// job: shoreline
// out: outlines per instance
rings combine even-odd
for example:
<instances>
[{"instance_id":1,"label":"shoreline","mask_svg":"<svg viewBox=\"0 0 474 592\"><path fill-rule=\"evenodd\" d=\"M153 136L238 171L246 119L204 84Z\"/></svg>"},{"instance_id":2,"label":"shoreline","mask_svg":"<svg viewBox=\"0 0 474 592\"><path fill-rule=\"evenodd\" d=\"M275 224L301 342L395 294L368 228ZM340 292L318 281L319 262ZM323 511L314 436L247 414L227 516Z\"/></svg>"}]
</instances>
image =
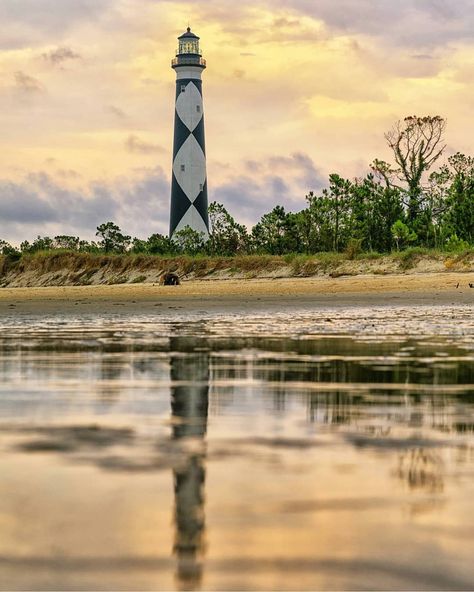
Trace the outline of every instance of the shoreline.
<instances>
[{"instance_id":1,"label":"shoreline","mask_svg":"<svg viewBox=\"0 0 474 592\"><path fill-rule=\"evenodd\" d=\"M179 286L163 286L156 284L134 284L79 286L17 288L4 288L0 290L0 315L27 314L129 314L147 314L178 309L184 312L225 312L234 313L270 311L294 309L315 309L319 307L405 305L469 305L474 303L474 289L469 288L469 282L474 282L474 273L395 274L387 276L362 275L334 278L320 277L235 280L231 279L206 281L194 280L185 281Z\"/></svg>"}]
</instances>

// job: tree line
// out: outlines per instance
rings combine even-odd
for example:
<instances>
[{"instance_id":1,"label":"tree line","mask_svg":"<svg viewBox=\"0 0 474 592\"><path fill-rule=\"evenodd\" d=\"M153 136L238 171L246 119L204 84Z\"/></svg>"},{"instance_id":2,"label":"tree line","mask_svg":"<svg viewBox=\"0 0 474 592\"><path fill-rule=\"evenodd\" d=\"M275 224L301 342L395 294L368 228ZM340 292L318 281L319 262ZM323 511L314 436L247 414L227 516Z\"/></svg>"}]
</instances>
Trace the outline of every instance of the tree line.
<instances>
[{"instance_id":1,"label":"tree line","mask_svg":"<svg viewBox=\"0 0 474 592\"><path fill-rule=\"evenodd\" d=\"M474 247L474 158L460 153L452 154L437 170L433 168L447 148L443 139L447 121L438 116L410 116L397 123L385 136L393 155L393 163L374 159L365 178L346 179L337 174L330 174L328 187L317 193L311 191L306 197L306 207L298 212L288 212L279 205L264 215L251 230L236 221L222 204L214 202L209 205L210 239L188 227L174 234L172 238L156 233L145 240L128 236L113 222L106 222L97 228L97 241L88 242L74 236L39 237L32 242L24 241L18 249L0 240L0 252L11 257L19 257L23 254L60 249L85 252L175 255L180 254L236 255L253 253L279 255L294 253L343 252L376 252L385 253L414 246L459 251Z\"/></svg>"}]
</instances>

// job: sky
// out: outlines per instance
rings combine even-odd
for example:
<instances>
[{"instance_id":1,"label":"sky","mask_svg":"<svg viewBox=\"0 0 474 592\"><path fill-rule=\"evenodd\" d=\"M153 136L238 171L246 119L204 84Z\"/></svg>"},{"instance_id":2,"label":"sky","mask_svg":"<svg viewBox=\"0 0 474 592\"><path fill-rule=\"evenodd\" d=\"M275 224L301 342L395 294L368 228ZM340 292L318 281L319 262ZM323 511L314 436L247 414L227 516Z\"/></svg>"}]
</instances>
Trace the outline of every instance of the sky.
<instances>
[{"instance_id":1,"label":"sky","mask_svg":"<svg viewBox=\"0 0 474 592\"><path fill-rule=\"evenodd\" d=\"M170 65L180 35L189 24L199 37L208 66L203 75L205 110L209 199L223 203L237 220L250 226L278 203L295 212L305 206L305 194L324 188L329 173L336 172L348 178L365 175L373 158L391 158L383 136L396 121L410 115L440 115L448 119L446 156L457 151L473 155L474 119L474 0L260 0L163 1L159 0L0 0L0 238L15 243L41 235L73 234L92 240L97 224L113 219L129 234L143 238L168 229L175 83L175 74Z\"/></svg>"}]
</instances>

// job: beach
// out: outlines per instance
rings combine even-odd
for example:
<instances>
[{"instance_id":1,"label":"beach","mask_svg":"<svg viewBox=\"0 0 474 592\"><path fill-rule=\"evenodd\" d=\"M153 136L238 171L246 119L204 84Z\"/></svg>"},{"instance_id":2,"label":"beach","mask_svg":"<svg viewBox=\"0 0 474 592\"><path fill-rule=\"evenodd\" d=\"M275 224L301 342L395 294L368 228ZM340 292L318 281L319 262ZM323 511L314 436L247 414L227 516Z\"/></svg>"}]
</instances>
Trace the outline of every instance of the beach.
<instances>
[{"instance_id":1,"label":"beach","mask_svg":"<svg viewBox=\"0 0 474 592\"><path fill-rule=\"evenodd\" d=\"M263 309L267 310L299 308L313 308L319 306L378 306L386 304L427 305L471 304L474 300L474 291L468 284L474 280L474 273L453 273L429 274L366 275L331 278L325 277L234 280L229 279L195 280L185 281L179 286L162 286L158 284L137 284L49 287L7 288L0 289L0 314L12 313L61 314L84 312L98 314L113 312L136 314L157 312L158 308L181 309L192 312L249 312Z\"/></svg>"},{"instance_id":2,"label":"beach","mask_svg":"<svg viewBox=\"0 0 474 592\"><path fill-rule=\"evenodd\" d=\"M177 287L143 284L0 289L0 432L2 488L0 499L0 590L467 590L474 579L471 506L474 493L474 323L469 274L409 274L396 276L188 281Z\"/></svg>"},{"instance_id":3,"label":"beach","mask_svg":"<svg viewBox=\"0 0 474 592\"><path fill-rule=\"evenodd\" d=\"M180 286L163 286L156 283L0 289L0 414L2 491L0 513L4 518L0 547L0 590L352 590L467 590L473 579L471 534L474 524L470 511L474 488L474 378L472 273L441 273L298 278L184 280Z\"/></svg>"}]
</instances>

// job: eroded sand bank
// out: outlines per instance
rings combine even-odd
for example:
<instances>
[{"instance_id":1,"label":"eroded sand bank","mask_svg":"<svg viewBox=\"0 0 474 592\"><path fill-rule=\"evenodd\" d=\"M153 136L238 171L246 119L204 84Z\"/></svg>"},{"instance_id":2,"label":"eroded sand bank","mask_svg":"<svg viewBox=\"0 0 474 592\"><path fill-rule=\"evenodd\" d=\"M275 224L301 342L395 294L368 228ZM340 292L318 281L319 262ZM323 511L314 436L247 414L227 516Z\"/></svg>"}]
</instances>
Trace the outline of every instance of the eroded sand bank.
<instances>
[{"instance_id":1,"label":"eroded sand bank","mask_svg":"<svg viewBox=\"0 0 474 592\"><path fill-rule=\"evenodd\" d=\"M156 312L158 307L194 311L246 311L268 309L286 309L291 307L310 308L319 306L380 305L393 303L422 305L445 304L474 304L474 289L469 287L469 282L474 282L474 274L458 273L438 274L427 274L343 277L335 279L327 278L310 278L235 280L188 281L177 287L167 287L154 284L130 285L27 288L5 288L0 291L0 314L15 313L59 314L84 312L102 314L113 312L132 314Z\"/></svg>"}]
</instances>

